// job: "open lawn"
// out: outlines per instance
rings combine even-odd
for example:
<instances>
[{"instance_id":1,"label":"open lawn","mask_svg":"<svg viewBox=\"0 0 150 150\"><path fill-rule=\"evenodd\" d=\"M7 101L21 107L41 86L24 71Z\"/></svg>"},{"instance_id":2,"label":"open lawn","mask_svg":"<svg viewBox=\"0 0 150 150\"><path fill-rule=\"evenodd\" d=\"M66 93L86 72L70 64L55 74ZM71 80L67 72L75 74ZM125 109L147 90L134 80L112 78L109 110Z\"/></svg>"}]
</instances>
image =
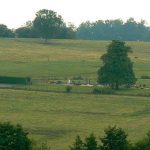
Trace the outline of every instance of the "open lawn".
<instances>
[{"instance_id":1,"label":"open lawn","mask_svg":"<svg viewBox=\"0 0 150 150\"><path fill-rule=\"evenodd\" d=\"M137 84L140 85L145 84L147 88L145 89L138 89L134 88L128 89L122 89L116 92L112 95L94 95L92 91L94 87L88 87L74 86L70 94L65 93L65 89L66 85L55 85L49 84L49 81L56 80L60 80L66 83L68 79L77 78L81 78L81 82L85 82L89 79L94 83L96 83L97 77L97 71L102 64L99 58L102 54L106 52L106 46L110 43L106 41L91 41L69 40L50 40L46 45L39 39L0 39L0 76L29 76L33 78L33 85L23 86L21 85L7 86L0 85L0 121L9 121L15 124L20 123L29 133L30 137L39 142L46 141L51 145L52 149L59 150L68 150L77 135L78 134L84 137L88 135L92 132L98 136L103 135L103 130L110 125L116 125L125 129L129 135L129 139L133 142L143 137L150 128L150 79L139 79L143 76L150 76L150 42L127 42L128 45L132 47L133 53L129 54L134 64L134 68L136 76L138 79Z\"/></svg>"}]
</instances>

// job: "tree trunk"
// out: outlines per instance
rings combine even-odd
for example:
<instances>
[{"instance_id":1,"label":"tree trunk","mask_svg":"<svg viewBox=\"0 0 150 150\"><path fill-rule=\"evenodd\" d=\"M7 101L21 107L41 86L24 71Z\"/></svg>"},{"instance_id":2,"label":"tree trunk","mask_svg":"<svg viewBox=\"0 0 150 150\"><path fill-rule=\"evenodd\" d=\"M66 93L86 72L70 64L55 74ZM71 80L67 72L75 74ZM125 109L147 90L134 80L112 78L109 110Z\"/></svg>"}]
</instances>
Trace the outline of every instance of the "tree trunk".
<instances>
[{"instance_id":1,"label":"tree trunk","mask_svg":"<svg viewBox=\"0 0 150 150\"><path fill-rule=\"evenodd\" d=\"M116 80L115 89L118 90L119 88L119 86L117 81Z\"/></svg>"},{"instance_id":2,"label":"tree trunk","mask_svg":"<svg viewBox=\"0 0 150 150\"><path fill-rule=\"evenodd\" d=\"M113 89L115 88L115 87L113 83L109 86Z\"/></svg>"},{"instance_id":3,"label":"tree trunk","mask_svg":"<svg viewBox=\"0 0 150 150\"><path fill-rule=\"evenodd\" d=\"M48 39L49 38L45 38L45 43L47 43Z\"/></svg>"}]
</instances>

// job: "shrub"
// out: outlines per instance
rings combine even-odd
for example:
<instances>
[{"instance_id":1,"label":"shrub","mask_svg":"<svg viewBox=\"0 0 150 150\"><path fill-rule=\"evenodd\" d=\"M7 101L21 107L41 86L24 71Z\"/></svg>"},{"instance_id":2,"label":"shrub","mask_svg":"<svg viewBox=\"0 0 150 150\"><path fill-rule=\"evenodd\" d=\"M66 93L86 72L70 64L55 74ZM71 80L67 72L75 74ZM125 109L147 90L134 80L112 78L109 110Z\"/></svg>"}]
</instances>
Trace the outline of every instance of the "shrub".
<instances>
[{"instance_id":1,"label":"shrub","mask_svg":"<svg viewBox=\"0 0 150 150\"><path fill-rule=\"evenodd\" d=\"M55 84L63 84L63 82L59 80L55 82L57 83Z\"/></svg>"},{"instance_id":2,"label":"shrub","mask_svg":"<svg viewBox=\"0 0 150 150\"><path fill-rule=\"evenodd\" d=\"M45 142L39 144L33 143L32 144L32 150L51 150L50 146Z\"/></svg>"},{"instance_id":3,"label":"shrub","mask_svg":"<svg viewBox=\"0 0 150 150\"><path fill-rule=\"evenodd\" d=\"M128 146L129 144L127 140L127 135L124 130L120 128L116 128L116 126L112 127L107 127L109 128L105 130L105 136L103 138L99 138L101 139L101 144L100 149L103 150L128 150Z\"/></svg>"},{"instance_id":4,"label":"shrub","mask_svg":"<svg viewBox=\"0 0 150 150\"><path fill-rule=\"evenodd\" d=\"M133 147L132 150L150 150L150 132L148 132L147 137L142 140L137 142Z\"/></svg>"},{"instance_id":5,"label":"shrub","mask_svg":"<svg viewBox=\"0 0 150 150\"><path fill-rule=\"evenodd\" d=\"M84 144L81 139L80 136L77 136L73 145L73 146L70 147L70 150L83 150L84 148Z\"/></svg>"},{"instance_id":6,"label":"shrub","mask_svg":"<svg viewBox=\"0 0 150 150\"><path fill-rule=\"evenodd\" d=\"M69 93L71 92L72 88L71 86L66 86L66 92Z\"/></svg>"},{"instance_id":7,"label":"shrub","mask_svg":"<svg viewBox=\"0 0 150 150\"><path fill-rule=\"evenodd\" d=\"M95 137L94 134L89 135L91 136L85 138L85 142L82 141L80 137L81 136L77 136L75 141L72 147L70 147L70 150L98 150L98 145Z\"/></svg>"},{"instance_id":8,"label":"shrub","mask_svg":"<svg viewBox=\"0 0 150 150\"><path fill-rule=\"evenodd\" d=\"M141 79L150 79L150 76L143 75L142 77L141 75Z\"/></svg>"},{"instance_id":9,"label":"shrub","mask_svg":"<svg viewBox=\"0 0 150 150\"><path fill-rule=\"evenodd\" d=\"M92 92L94 93L92 94L115 94L115 91L111 89L105 89L97 87L95 87Z\"/></svg>"},{"instance_id":10,"label":"shrub","mask_svg":"<svg viewBox=\"0 0 150 150\"><path fill-rule=\"evenodd\" d=\"M84 150L98 150L98 145L95 137L94 134L92 134L84 140L86 141L85 142L84 147L85 147Z\"/></svg>"},{"instance_id":11,"label":"shrub","mask_svg":"<svg viewBox=\"0 0 150 150\"><path fill-rule=\"evenodd\" d=\"M83 80L83 78L80 74L79 76L76 76L71 79L73 80Z\"/></svg>"},{"instance_id":12,"label":"shrub","mask_svg":"<svg viewBox=\"0 0 150 150\"><path fill-rule=\"evenodd\" d=\"M26 84L24 85L28 84L32 84L30 83L32 82L30 77L12 77L0 76L0 83L9 84Z\"/></svg>"},{"instance_id":13,"label":"shrub","mask_svg":"<svg viewBox=\"0 0 150 150\"><path fill-rule=\"evenodd\" d=\"M22 127L19 125L12 125L9 123L0 123L0 150L30 150L31 148L31 141L28 139L27 134L27 133L23 131Z\"/></svg>"}]
</instances>

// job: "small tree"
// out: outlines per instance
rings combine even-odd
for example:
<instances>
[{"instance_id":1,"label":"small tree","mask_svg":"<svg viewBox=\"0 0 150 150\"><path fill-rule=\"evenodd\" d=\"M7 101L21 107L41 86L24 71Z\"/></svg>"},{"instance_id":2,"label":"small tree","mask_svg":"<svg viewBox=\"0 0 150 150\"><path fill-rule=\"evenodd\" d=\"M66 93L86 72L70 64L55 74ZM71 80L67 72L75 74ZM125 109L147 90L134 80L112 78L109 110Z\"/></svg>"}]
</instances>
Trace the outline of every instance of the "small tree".
<instances>
[{"instance_id":1,"label":"small tree","mask_svg":"<svg viewBox=\"0 0 150 150\"><path fill-rule=\"evenodd\" d=\"M75 142L71 148L70 146L70 150L84 150L84 145L80 137L81 136L77 136Z\"/></svg>"},{"instance_id":2,"label":"small tree","mask_svg":"<svg viewBox=\"0 0 150 150\"><path fill-rule=\"evenodd\" d=\"M15 125L17 126L12 125L9 123L0 123L0 150L30 150L31 142L28 138L27 135L27 133L23 131L22 127L19 125Z\"/></svg>"},{"instance_id":3,"label":"small tree","mask_svg":"<svg viewBox=\"0 0 150 150\"><path fill-rule=\"evenodd\" d=\"M84 140L86 141L85 142L84 147L85 147L84 150L98 150L98 145L95 137L94 134L92 134Z\"/></svg>"},{"instance_id":4,"label":"small tree","mask_svg":"<svg viewBox=\"0 0 150 150\"><path fill-rule=\"evenodd\" d=\"M137 142L133 147L132 150L150 150L150 132L148 132L147 137L142 140Z\"/></svg>"},{"instance_id":5,"label":"small tree","mask_svg":"<svg viewBox=\"0 0 150 150\"><path fill-rule=\"evenodd\" d=\"M120 128L116 128L116 126L112 127L109 127L109 128L105 130L105 136L103 138L99 138L101 139L101 143L100 150L128 150L128 146L127 135L124 130Z\"/></svg>"},{"instance_id":6,"label":"small tree","mask_svg":"<svg viewBox=\"0 0 150 150\"><path fill-rule=\"evenodd\" d=\"M126 85L130 86L134 84L135 84L136 80L133 70L133 64L128 56L128 53L131 52L131 48L125 45L125 42L124 42L113 40L111 44L108 45L107 53L102 56L101 58L103 62L104 65L98 70L98 82L102 84L111 86L114 89L119 89L119 86L122 85Z\"/></svg>"}]
</instances>

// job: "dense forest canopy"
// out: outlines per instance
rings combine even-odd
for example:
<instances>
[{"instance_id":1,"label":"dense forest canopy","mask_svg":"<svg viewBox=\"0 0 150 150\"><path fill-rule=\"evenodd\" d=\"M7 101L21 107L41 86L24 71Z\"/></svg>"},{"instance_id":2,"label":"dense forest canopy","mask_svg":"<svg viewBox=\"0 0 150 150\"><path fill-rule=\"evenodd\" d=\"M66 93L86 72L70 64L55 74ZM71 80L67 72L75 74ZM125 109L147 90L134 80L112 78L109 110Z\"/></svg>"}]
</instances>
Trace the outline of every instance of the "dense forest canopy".
<instances>
[{"instance_id":1,"label":"dense forest canopy","mask_svg":"<svg viewBox=\"0 0 150 150\"><path fill-rule=\"evenodd\" d=\"M114 20L99 20L95 22L91 22L87 21L88 22L81 23L77 30L77 38L81 39L96 40L112 40L112 39L116 40L135 41L150 41L150 27L147 27L145 21L143 20L139 21L141 22L137 22L132 18L131 18L124 22L120 19Z\"/></svg>"}]
</instances>

